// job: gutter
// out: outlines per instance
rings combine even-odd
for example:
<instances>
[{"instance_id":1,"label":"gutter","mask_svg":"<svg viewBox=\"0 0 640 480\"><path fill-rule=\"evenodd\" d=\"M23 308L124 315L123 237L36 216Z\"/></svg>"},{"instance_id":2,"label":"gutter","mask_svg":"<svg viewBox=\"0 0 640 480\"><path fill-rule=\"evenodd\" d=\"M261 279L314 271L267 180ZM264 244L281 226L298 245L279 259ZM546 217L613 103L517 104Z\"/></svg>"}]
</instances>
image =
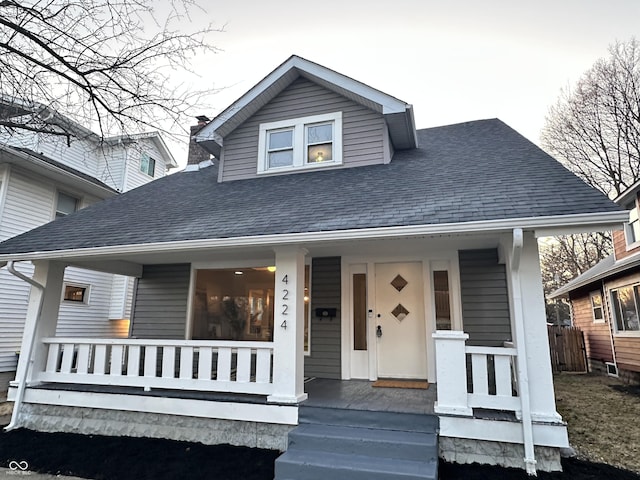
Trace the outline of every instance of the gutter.
<instances>
[{"instance_id":1,"label":"gutter","mask_svg":"<svg viewBox=\"0 0 640 480\"><path fill-rule=\"evenodd\" d=\"M74 183L81 185L83 189L104 199L118 194L117 190L102 186L90 181L75 174L39 159L25 152L13 148L9 146L0 146L0 150L4 151L8 154L19 158L36 166L63 176L68 178L71 176ZM7 163L16 165L20 165L20 162L13 162L7 159ZM22 169L28 169L23 166Z\"/></svg>"},{"instance_id":2,"label":"gutter","mask_svg":"<svg viewBox=\"0 0 640 480\"><path fill-rule=\"evenodd\" d=\"M139 254L144 253L165 253L169 251L181 251L185 252L197 250L263 246L268 247L291 244L306 244L320 242L366 240L379 240L419 236L460 234L509 232L516 228L535 231L540 228L557 227L570 229L575 232L576 227L588 227L583 231L593 231L593 227L602 227L608 229L624 223L628 217L627 211L615 212L536 217L439 224L429 224L410 226L381 227L358 229L336 230L281 234L256 235L237 237L174 241L170 242L156 242L83 248L74 248L23 253L0 254L0 261L19 260L74 258L90 256Z\"/></svg>"},{"instance_id":3,"label":"gutter","mask_svg":"<svg viewBox=\"0 0 640 480\"><path fill-rule=\"evenodd\" d=\"M26 359L26 365L22 372L21 378L18 379L18 387L10 424L3 429L6 431L10 431L16 428L19 415L22 405L26 388L26 381L30 366L35 337L35 334L32 334L28 344L26 352L20 352ZM44 298L44 294L45 287L32 279L19 272L15 269L13 261L9 261L7 265L7 270L13 275L28 283L33 287L37 288L41 292L36 319L36 327L41 314Z\"/></svg>"}]
</instances>

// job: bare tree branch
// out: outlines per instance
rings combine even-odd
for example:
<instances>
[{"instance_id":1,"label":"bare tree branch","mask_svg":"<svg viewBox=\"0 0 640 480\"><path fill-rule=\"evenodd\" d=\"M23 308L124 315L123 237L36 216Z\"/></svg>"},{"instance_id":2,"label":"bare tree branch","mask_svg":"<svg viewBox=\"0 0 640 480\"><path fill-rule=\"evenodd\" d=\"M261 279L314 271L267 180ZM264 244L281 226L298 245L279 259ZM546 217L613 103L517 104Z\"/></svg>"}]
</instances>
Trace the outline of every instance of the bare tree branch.
<instances>
[{"instance_id":1,"label":"bare tree branch","mask_svg":"<svg viewBox=\"0 0 640 480\"><path fill-rule=\"evenodd\" d=\"M583 76L573 89L563 89L556 105L550 109L541 137L543 147L568 168L584 179L587 183L611 196L618 196L627 188L640 179L640 42L634 39L627 42L618 42L610 47L608 57L597 61Z\"/></svg>"},{"instance_id":2,"label":"bare tree branch","mask_svg":"<svg viewBox=\"0 0 640 480\"><path fill-rule=\"evenodd\" d=\"M212 92L212 88L200 89L186 83L185 76L196 77L192 67L196 56L217 51L209 42L212 33L219 31L209 26L193 28L192 11L203 12L193 0L166 0L155 2L140 0L2 0L0 5L0 128L53 133L50 125L35 120L23 111L17 113L2 107L13 104L33 107L30 112L57 111L85 126L97 129L102 137L117 134L126 134L148 128L174 134L176 127L186 132L187 118L209 106L202 103ZM54 130L56 134L71 135L75 132Z\"/></svg>"}]
</instances>

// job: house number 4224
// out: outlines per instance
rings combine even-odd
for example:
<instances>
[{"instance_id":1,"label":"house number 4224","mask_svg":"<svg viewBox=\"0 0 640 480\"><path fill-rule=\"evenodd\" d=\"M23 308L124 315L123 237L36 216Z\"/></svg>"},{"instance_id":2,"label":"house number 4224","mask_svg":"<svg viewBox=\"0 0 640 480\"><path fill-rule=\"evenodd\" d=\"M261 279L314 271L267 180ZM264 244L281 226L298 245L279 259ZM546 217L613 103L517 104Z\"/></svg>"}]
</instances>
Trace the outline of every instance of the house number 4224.
<instances>
[{"instance_id":1,"label":"house number 4224","mask_svg":"<svg viewBox=\"0 0 640 480\"><path fill-rule=\"evenodd\" d=\"M289 299L289 289L283 289L283 294L282 299L283 301L282 306L282 310L281 314L284 316L288 315L288 310L289 306L287 302ZM283 329L287 329L287 322L286 317L280 325ZM285 284L288 284L288 275L285 274L281 281Z\"/></svg>"}]
</instances>

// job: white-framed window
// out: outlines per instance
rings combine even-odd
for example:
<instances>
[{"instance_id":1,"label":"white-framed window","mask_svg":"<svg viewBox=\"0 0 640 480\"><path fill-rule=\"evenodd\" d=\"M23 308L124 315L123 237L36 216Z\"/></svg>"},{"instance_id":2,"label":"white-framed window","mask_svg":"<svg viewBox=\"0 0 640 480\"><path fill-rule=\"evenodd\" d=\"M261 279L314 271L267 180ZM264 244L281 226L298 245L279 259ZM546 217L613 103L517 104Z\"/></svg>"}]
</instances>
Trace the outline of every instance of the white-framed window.
<instances>
[{"instance_id":1,"label":"white-framed window","mask_svg":"<svg viewBox=\"0 0 640 480\"><path fill-rule=\"evenodd\" d=\"M634 332L640 332L640 317L638 313L638 309L640 294L639 290L640 284L635 284L631 285L627 285L611 290L611 298L615 329L617 333Z\"/></svg>"},{"instance_id":2,"label":"white-framed window","mask_svg":"<svg viewBox=\"0 0 640 480\"><path fill-rule=\"evenodd\" d=\"M155 173L155 169L156 161L146 153L142 153L140 159L140 171L152 177L153 177Z\"/></svg>"},{"instance_id":3,"label":"white-framed window","mask_svg":"<svg viewBox=\"0 0 640 480\"><path fill-rule=\"evenodd\" d=\"M590 300L593 317L593 323L604 323L604 318L602 298L602 294L598 291L590 292Z\"/></svg>"},{"instance_id":4,"label":"white-framed window","mask_svg":"<svg viewBox=\"0 0 640 480\"><path fill-rule=\"evenodd\" d=\"M57 194L55 217L58 218L66 216L78 210L79 204L79 199L65 193L59 191Z\"/></svg>"},{"instance_id":5,"label":"white-framed window","mask_svg":"<svg viewBox=\"0 0 640 480\"><path fill-rule=\"evenodd\" d=\"M78 304L88 304L90 288L89 285L71 284L65 283L64 286L63 301L66 302Z\"/></svg>"},{"instance_id":6,"label":"white-framed window","mask_svg":"<svg viewBox=\"0 0 640 480\"><path fill-rule=\"evenodd\" d=\"M627 247L640 242L640 220L637 206L635 201L626 206L629 211L629 220L624 229Z\"/></svg>"},{"instance_id":7,"label":"white-framed window","mask_svg":"<svg viewBox=\"0 0 640 480\"><path fill-rule=\"evenodd\" d=\"M295 170L316 168L342 164L342 111L327 114L318 115L282 121L261 124L259 130L259 155L257 172L260 174Z\"/></svg>"}]
</instances>

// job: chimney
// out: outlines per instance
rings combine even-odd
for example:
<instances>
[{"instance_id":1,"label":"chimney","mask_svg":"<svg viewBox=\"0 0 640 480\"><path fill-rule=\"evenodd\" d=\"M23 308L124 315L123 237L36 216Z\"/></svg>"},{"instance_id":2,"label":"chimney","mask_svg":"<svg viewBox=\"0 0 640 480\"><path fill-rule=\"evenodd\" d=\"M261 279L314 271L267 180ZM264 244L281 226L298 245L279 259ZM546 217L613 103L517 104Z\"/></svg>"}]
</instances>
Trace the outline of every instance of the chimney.
<instances>
[{"instance_id":1,"label":"chimney","mask_svg":"<svg viewBox=\"0 0 640 480\"><path fill-rule=\"evenodd\" d=\"M198 124L190 127L190 140L188 152L188 158L187 165L197 165L210 159L210 154L202 147L195 142L195 134L203 128L211 120L205 116L197 116Z\"/></svg>"}]
</instances>

